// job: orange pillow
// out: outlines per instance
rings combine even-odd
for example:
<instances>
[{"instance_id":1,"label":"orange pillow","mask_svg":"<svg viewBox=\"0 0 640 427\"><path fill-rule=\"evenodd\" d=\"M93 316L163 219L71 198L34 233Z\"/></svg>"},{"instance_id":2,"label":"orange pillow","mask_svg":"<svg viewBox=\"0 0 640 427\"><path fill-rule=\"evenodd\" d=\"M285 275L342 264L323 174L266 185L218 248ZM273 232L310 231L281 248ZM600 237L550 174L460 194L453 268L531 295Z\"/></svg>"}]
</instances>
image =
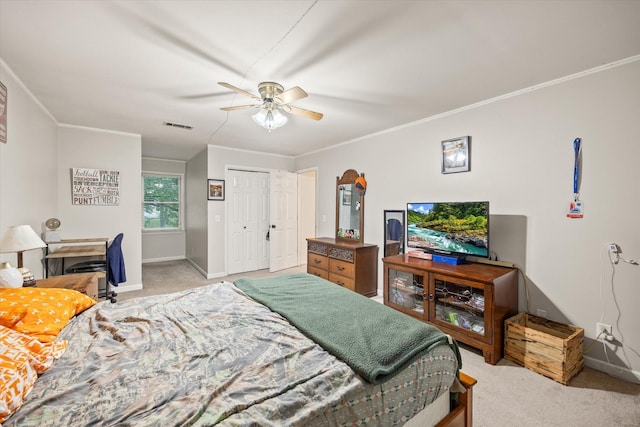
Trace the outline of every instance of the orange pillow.
<instances>
[{"instance_id":1,"label":"orange pillow","mask_svg":"<svg viewBox=\"0 0 640 427\"><path fill-rule=\"evenodd\" d=\"M52 342L73 316L96 304L95 300L75 290L60 288L32 288L0 288L0 325L13 329L17 331L37 338L42 342Z\"/></svg>"},{"instance_id":2,"label":"orange pillow","mask_svg":"<svg viewBox=\"0 0 640 427\"><path fill-rule=\"evenodd\" d=\"M55 358L60 357L66 348L67 341L58 341L47 344L42 343L35 338L17 332L6 327L0 326L0 423L2 423L22 405L24 398L32 388L39 374L45 372L51 365Z\"/></svg>"}]
</instances>

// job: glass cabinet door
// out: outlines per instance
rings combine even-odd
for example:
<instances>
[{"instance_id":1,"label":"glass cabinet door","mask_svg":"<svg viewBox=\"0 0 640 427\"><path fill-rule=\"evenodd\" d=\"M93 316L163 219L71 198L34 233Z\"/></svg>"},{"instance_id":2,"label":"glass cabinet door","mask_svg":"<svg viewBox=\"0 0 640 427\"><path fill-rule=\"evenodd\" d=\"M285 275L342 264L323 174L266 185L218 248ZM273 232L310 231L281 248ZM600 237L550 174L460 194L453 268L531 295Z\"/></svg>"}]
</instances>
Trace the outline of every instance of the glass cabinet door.
<instances>
[{"instance_id":1,"label":"glass cabinet door","mask_svg":"<svg viewBox=\"0 0 640 427\"><path fill-rule=\"evenodd\" d=\"M461 283L463 280L455 282L448 280L438 275L434 275L434 287L433 291L434 309L431 318L437 321L442 322L470 331L483 337L485 336L485 321L490 321L485 316L485 293L483 287L474 287L469 284Z\"/></svg>"},{"instance_id":2,"label":"glass cabinet door","mask_svg":"<svg viewBox=\"0 0 640 427\"><path fill-rule=\"evenodd\" d=\"M388 274L386 286L388 286L387 291L388 299L389 303L402 307L421 318L424 316L424 275L388 268Z\"/></svg>"}]
</instances>

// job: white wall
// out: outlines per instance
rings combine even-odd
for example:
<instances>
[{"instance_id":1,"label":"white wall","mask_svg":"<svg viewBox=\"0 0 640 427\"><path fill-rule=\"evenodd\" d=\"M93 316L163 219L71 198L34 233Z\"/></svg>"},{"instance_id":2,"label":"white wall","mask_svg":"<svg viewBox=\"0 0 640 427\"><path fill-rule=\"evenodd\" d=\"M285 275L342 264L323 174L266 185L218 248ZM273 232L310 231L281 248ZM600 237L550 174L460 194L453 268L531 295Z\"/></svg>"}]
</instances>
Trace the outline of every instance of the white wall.
<instances>
[{"instance_id":1,"label":"white wall","mask_svg":"<svg viewBox=\"0 0 640 427\"><path fill-rule=\"evenodd\" d=\"M530 311L545 310L551 319L584 327L587 345L593 341L597 321L614 325L614 334L623 345L610 345L608 350L609 366L600 344L587 355L587 363L617 375L634 375L640 379L640 312L637 308L640 288L640 267L622 263L615 267L615 276L612 284L612 268L603 249L606 244L616 242L621 246L626 258L640 258L640 224L637 220L640 209L640 169L637 163L640 156L637 127L640 116L640 60L624 65L603 69L532 91L527 91L437 118L430 119L355 142L297 158L297 169L318 166L318 236L332 236L334 231L335 177L350 167L365 173L368 183L365 208L365 241L381 245L383 241L383 209L405 209L407 202L486 200L491 202L492 221L515 224L525 232L504 225L493 230L491 238L500 259L514 261L523 266L529 281ZM441 140L471 135L471 172L441 175ZM566 212L572 191L573 159L573 139L581 136L583 143L583 167L581 198L585 205L585 219L567 219ZM525 295L520 293L521 312L527 309ZM382 266L380 262L379 291L382 287Z\"/></svg>"},{"instance_id":2,"label":"white wall","mask_svg":"<svg viewBox=\"0 0 640 427\"><path fill-rule=\"evenodd\" d=\"M24 224L31 225L37 233L41 233L46 219L57 215L57 186L56 182L57 170L57 123L14 75L4 62L0 59L0 81L7 87L8 95L7 115L8 140L6 144L0 143L0 233L4 234L8 226ZM36 278L43 278L42 258L44 253L40 250L32 250L24 253L24 266L31 269ZM17 266L17 254L0 254L0 261L8 261Z\"/></svg>"},{"instance_id":3,"label":"white wall","mask_svg":"<svg viewBox=\"0 0 640 427\"><path fill-rule=\"evenodd\" d=\"M232 149L208 145L207 164L208 179L225 179L225 169L230 166L251 168L281 170L294 172L294 158L285 156L266 154ZM225 247L226 243L225 234L226 202L216 201L207 201L207 234L208 238L207 249L207 267L208 277L221 277L226 275ZM203 183L202 197L206 200L206 179ZM215 221L216 216L220 216L220 222Z\"/></svg>"},{"instance_id":4,"label":"white wall","mask_svg":"<svg viewBox=\"0 0 640 427\"><path fill-rule=\"evenodd\" d=\"M184 259L185 257L185 229L177 231L147 231L142 233L142 263ZM183 176L183 182L185 179L186 163L183 161L147 158L142 158L142 169L143 173L164 173L179 174ZM186 188L185 184L182 188Z\"/></svg>"},{"instance_id":5,"label":"white wall","mask_svg":"<svg viewBox=\"0 0 640 427\"><path fill-rule=\"evenodd\" d=\"M138 288L142 287L141 256L141 135L62 125L58 131L59 148L58 157L58 216L62 224L60 229L63 238L107 237L110 241L119 233L124 233L122 244L127 280L120 288ZM75 167L115 170L120 171L120 203L116 206L73 205L71 198L71 175L70 170Z\"/></svg>"}]
</instances>

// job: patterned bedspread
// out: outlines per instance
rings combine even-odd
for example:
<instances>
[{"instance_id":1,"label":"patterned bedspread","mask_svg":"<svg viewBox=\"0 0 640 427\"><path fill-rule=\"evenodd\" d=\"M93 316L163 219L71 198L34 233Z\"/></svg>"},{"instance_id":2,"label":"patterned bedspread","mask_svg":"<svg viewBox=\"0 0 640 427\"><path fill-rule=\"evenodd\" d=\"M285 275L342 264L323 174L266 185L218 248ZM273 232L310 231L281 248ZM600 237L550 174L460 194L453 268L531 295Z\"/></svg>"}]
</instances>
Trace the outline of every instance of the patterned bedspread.
<instances>
[{"instance_id":1,"label":"patterned bedspread","mask_svg":"<svg viewBox=\"0 0 640 427\"><path fill-rule=\"evenodd\" d=\"M6 422L5 426L77 426L100 425L139 426L223 426L344 425L399 425L447 390L454 381L457 361L449 346L440 346L425 354L389 382L374 386L363 380L345 364L329 354L287 322L284 318L251 299L230 283L219 283L172 294L142 298L116 303L102 302L78 316L65 328L60 337L69 341L66 353L40 378L20 409Z\"/></svg>"}]
</instances>

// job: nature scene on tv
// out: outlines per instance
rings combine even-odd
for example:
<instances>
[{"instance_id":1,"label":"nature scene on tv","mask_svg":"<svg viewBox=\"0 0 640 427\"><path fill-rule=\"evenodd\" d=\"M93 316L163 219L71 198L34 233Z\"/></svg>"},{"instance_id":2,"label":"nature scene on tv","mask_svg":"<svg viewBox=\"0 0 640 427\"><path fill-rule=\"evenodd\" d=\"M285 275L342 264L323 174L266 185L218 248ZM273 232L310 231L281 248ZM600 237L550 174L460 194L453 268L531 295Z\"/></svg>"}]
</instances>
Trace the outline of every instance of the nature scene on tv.
<instances>
[{"instance_id":1,"label":"nature scene on tv","mask_svg":"<svg viewBox=\"0 0 640 427\"><path fill-rule=\"evenodd\" d=\"M407 230L408 246L418 248L482 256L488 256L488 202L465 202L463 203L419 203L407 205Z\"/></svg>"}]
</instances>

